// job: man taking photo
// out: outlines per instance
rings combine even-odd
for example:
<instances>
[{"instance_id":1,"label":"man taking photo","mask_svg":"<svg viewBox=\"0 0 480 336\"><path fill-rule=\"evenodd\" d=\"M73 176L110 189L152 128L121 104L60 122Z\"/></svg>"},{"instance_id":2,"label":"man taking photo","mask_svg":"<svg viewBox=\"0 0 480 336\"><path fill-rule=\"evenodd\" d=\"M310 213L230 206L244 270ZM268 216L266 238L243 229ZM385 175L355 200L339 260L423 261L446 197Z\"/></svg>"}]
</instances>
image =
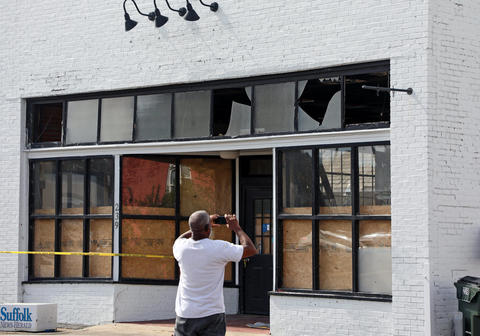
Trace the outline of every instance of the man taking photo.
<instances>
[{"instance_id":1,"label":"man taking photo","mask_svg":"<svg viewBox=\"0 0 480 336\"><path fill-rule=\"evenodd\" d=\"M221 240L213 240L209 239L213 226L221 226L213 222L220 216L216 215L210 215L205 211L201 210L193 213L189 218L190 230L178 237L173 246L173 254L180 267L180 279L176 299L175 312L176 310L175 336L224 336L226 331L225 308L223 294L224 272L227 262L237 262L244 258L255 255L257 251L252 241L242 229L234 215L225 215L227 227L238 235L239 245Z\"/></svg>"}]
</instances>

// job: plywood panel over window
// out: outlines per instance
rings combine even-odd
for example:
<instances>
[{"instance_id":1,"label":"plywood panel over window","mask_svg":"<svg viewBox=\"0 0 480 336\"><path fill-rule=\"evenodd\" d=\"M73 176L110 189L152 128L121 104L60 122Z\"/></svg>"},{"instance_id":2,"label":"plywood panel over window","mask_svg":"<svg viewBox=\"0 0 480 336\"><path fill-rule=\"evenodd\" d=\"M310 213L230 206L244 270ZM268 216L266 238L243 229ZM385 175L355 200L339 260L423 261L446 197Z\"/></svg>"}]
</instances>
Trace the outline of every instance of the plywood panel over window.
<instances>
[{"instance_id":1,"label":"plywood panel over window","mask_svg":"<svg viewBox=\"0 0 480 336\"><path fill-rule=\"evenodd\" d=\"M285 220L283 224L283 287L289 288L312 289L312 222L303 220Z\"/></svg>"},{"instance_id":2,"label":"plywood panel over window","mask_svg":"<svg viewBox=\"0 0 480 336\"><path fill-rule=\"evenodd\" d=\"M60 228L60 251L65 252L79 252L83 251L83 220L79 219L66 219L61 221ZM83 273L83 267L82 256L60 256L60 276L65 278L78 277L82 277Z\"/></svg>"},{"instance_id":3,"label":"plywood panel over window","mask_svg":"<svg viewBox=\"0 0 480 336\"><path fill-rule=\"evenodd\" d=\"M112 219L96 219L90 221L89 244L89 252L112 253ZM90 277L105 278L111 277L111 257L97 256L89 256L89 273Z\"/></svg>"},{"instance_id":4,"label":"plywood panel over window","mask_svg":"<svg viewBox=\"0 0 480 336\"><path fill-rule=\"evenodd\" d=\"M36 219L34 222L34 233L33 251L55 251L55 221L52 219ZM34 265L33 272L34 277L43 278L47 278L54 277L54 255L33 255L33 261Z\"/></svg>"},{"instance_id":5,"label":"plywood panel over window","mask_svg":"<svg viewBox=\"0 0 480 336\"><path fill-rule=\"evenodd\" d=\"M352 252L351 221L322 221L319 225L319 273L320 289L327 290L352 290Z\"/></svg>"},{"instance_id":6,"label":"plywood panel over window","mask_svg":"<svg viewBox=\"0 0 480 336\"><path fill-rule=\"evenodd\" d=\"M122 253L149 254L167 256L173 258L155 258L133 257L121 257L121 272L123 278L156 279L155 280L175 280L175 266L172 248L175 238L175 222L167 220L154 220L124 219L122 223Z\"/></svg>"},{"instance_id":7,"label":"plywood panel over window","mask_svg":"<svg viewBox=\"0 0 480 336\"><path fill-rule=\"evenodd\" d=\"M175 165L172 160L152 157L126 157L122 159L122 201L124 214L141 215L167 215L171 216L175 215Z\"/></svg>"},{"instance_id":8,"label":"plywood panel over window","mask_svg":"<svg viewBox=\"0 0 480 336\"><path fill-rule=\"evenodd\" d=\"M204 158L200 159L181 159L180 194L180 212L182 216L188 216L195 211L200 210L205 210L211 214L217 213L220 214L231 213L232 209L232 164L230 160L226 160L209 158Z\"/></svg>"}]
</instances>

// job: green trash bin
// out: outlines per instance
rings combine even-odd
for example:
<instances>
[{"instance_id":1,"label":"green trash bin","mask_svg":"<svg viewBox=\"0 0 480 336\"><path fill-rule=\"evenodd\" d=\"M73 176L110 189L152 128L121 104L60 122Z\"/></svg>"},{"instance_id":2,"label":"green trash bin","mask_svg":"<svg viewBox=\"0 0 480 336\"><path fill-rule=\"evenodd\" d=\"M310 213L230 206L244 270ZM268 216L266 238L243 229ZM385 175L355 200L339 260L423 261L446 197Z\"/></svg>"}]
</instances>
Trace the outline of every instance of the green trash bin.
<instances>
[{"instance_id":1,"label":"green trash bin","mask_svg":"<svg viewBox=\"0 0 480 336\"><path fill-rule=\"evenodd\" d=\"M479 297L480 287L480 278L469 276L465 276L454 283L457 290L457 296L459 309L463 314L463 336L480 336L480 301Z\"/></svg>"}]
</instances>

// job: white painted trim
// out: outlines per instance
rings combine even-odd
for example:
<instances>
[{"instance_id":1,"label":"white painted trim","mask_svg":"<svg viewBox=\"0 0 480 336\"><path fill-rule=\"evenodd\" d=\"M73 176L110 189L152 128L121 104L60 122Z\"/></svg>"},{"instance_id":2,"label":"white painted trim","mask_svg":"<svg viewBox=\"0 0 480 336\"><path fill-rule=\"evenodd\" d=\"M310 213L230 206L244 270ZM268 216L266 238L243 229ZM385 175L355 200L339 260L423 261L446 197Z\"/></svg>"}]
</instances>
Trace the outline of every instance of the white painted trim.
<instances>
[{"instance_id":1,"label":"white painted trim","mask_svg":"<svg viewBox=\"0 0 480 336\"><path fill-rule=\"evenodd\" d=\"M366 130L293 134L285 135L265 136L231 139L162 142L135 144L129 143L121 144L90 146L79 146L48 148L26 149L27 154L29 159L34 159L58 157L127 154L156 154L160 153L167 154L196 154L219 155L218 151L245 150L262 150L275 147L302 146L325 144L351 143L362 142L389 141L390 129L370 129Z\"/></svg>"},{"instance_id":2,"label":"white painted trim","mask_svg":"<svg viewBox=\"0 0 480 336\"><path fill-rule=\"evenodd\" d=\"M115 155L114 160L114 213L113 244L113 253L120 253L119 247L120 241L120 227L119 229L120 221L119 217L120 197L120 155ZM120 276L119 272L120 270L119 265L120 261L118 255L113 258L113 280L118 281Z\"/></svg>"},{"instance_id":3,"label":"white painted trim","mask_svg":"<svg viewBox=\"0 0 480 336\"><path fill-rule=\"evenodd\" d=\"M239 158L238 156L235 160L235 207L236 211L235 212L239 221L241 220L241 214L239 210L240 208L240 203L239 199L240 195L239 189L240 185L239 180ZM238 262L236 263L235 264L235 284L239 286L239 262ZM235 234L236 244L239 244L239 240L237 236Z\"/></svg>"}]
</instances>

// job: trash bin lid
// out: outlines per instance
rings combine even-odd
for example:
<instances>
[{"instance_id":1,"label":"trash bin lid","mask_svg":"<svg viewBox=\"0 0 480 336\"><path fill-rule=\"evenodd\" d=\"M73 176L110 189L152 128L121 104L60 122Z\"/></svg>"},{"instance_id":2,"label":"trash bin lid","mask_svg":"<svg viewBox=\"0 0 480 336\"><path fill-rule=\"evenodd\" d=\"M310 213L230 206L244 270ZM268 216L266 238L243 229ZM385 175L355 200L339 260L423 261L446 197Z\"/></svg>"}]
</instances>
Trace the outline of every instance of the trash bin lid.
<instances>
[{"instance_id":1,"label":"trash bin lid","mask_svg":"<svg viewBox=\"0 0 480 336\"><path fill-rule=\"evenodd\" d=\"M470 303L480 291L480 278L470 276L466 276L456 281L455 285L457 288L457 299Z\"/></svg>"},{"instance_id":2,"label":"trash bin lid","mask_svg":"<svg viewBox=\"0 0 480 336\"><path fill-rule=\"evenodd\" d=\"M480 278L470 276L466 276L460 279L459 280L459 281L470 284L471 285L475 285L479 287L480 287Z\"/></svg>"}]
</instances>

